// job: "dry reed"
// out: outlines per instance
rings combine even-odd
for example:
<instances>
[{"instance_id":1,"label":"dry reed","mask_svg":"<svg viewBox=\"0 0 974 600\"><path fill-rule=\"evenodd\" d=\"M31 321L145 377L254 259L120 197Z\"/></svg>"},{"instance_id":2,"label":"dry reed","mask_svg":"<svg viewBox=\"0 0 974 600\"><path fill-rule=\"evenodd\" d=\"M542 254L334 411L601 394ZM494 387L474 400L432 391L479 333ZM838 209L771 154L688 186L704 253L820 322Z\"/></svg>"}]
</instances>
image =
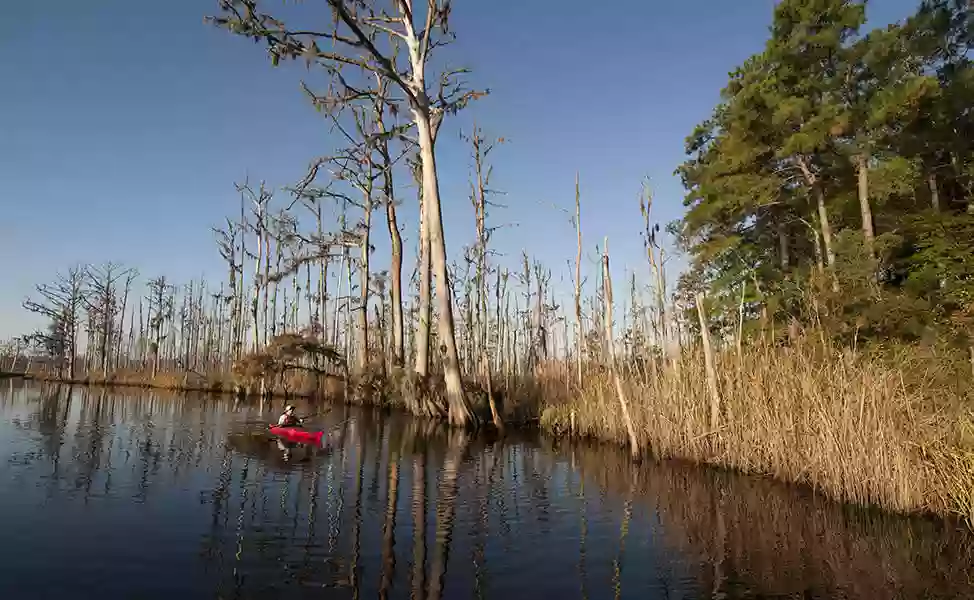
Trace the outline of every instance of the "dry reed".
<instances>
[{"instance_id":1,"label":"dry reed","mask_svg":"<svg viewBox=\"0 0 974 600\"><path fill-rule=\"evenodd\" d=\"M645 369L629 367L624 382L632 400L631 411L640 446L658 456L683 458L771 476L781 480L805 484L835 499L902 512L928 512L960 515L974 524L974 448L968 399L947 391L943 384L950 374L906 364L899 365L831 347L812 336L796 338L788 347L762 343L744 347L742 353L726 352L717 355L721 404L720 426L710 428L710 399L701 352L686 350L677 368L657 364ZM549 377L541 425L552 431L570 431L573 416L577 434L626 443L627 433L608 373L589 369L580 388L567 395L563 376Z\"/></svg>"}]
</instances>

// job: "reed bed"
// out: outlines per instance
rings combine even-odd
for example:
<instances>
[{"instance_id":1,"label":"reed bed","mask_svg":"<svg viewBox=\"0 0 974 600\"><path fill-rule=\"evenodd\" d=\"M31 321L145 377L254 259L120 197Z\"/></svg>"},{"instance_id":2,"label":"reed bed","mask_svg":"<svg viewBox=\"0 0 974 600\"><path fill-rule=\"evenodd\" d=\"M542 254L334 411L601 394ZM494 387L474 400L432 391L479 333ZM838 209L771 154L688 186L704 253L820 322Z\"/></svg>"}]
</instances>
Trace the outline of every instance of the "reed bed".
<instances>
[{"instance_id":1,"label":"reed bed","mask_svg":"<svg viewBox=\"0 0 974 600\"><path fill-rule=\"evenodd\" d=\"M712 429L709 410L710 401L702 352L687 350L676 364L652 363L649 368L627 368L622 376L640 449L659 457L678 457L807 485L837 500L902 512L927 512L960 515L974 525L974 418L970 397L958 394L949 362L938 371L928 361L894 364L876 357L841 350L808 335L786 346L759 343L717 354L721 415L719 427ZM606 370L587 369L580 386L566 387L562 374L549 370L540 421L547 430L627 443L627 431L612 379Z\"/></svg>"}]
</instances>

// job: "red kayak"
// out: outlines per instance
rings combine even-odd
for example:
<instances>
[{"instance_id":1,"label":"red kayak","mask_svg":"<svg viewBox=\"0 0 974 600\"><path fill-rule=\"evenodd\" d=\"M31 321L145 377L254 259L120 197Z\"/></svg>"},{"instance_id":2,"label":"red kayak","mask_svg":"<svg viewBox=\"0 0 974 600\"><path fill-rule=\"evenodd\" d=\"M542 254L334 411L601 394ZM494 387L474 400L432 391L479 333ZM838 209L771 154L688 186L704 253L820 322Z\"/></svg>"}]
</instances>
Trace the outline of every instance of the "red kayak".
<instances>
[{"instance_id":1,"label":"red kayak","mask_svg":"<svg viewBox=\"0 0 974 600\"><path fill-rule=\"evenodd\" d=\"M309 444L320 445L324 432L322 431L311 431L298 427L288 427L270 426L271 433L294 442L304 443Z\"/></svg>"}]
</instances>

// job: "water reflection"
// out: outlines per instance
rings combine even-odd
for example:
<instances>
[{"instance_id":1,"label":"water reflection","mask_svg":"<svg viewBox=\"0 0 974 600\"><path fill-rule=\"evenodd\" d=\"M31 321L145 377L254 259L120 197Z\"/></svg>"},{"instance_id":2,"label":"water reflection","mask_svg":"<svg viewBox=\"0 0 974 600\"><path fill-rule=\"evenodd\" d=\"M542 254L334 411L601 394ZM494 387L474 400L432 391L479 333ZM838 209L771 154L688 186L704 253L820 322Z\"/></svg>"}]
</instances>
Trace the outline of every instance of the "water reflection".
<instances>
[{"instance_id":1,"label":"water reflection","mask_svg":"<svg viewBox=\"0 0 974 600\"><path fill-rule=\"evenodd\" d=\"M0 475L5 483L0 499L0 527L7 542L0 553L0 589L32 598L62 593L116 597L309 597L437 600L447 598L893 598L974 598L974 539L951 525L853 510L766 480L667 463L632 466L624 452L595 446L560 444L528 436L488 440L387 414L336 407L314 422L328 433L321 447L280 443L264 427L274 407L219 398L27 385L9 381L0 390ZM306 415L317 409L298 405Z\"/></svg>"}]
</instances>

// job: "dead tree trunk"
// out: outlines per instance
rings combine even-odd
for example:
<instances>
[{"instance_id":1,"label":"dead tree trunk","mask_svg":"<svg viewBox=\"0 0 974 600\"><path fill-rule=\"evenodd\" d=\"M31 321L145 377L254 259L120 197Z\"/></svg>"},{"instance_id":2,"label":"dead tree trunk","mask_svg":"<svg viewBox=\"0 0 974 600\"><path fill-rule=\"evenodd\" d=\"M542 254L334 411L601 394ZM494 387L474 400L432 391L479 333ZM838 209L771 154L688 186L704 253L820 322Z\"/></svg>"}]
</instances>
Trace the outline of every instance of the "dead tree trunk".
<instances>
[{"instance_id":1,"label":"dead tree trunk","mask_svg":"<svg viewBox=\"0 0 974 600\"><path fill-rule=\"evenodd\" d=\"M613 308L612 287L609 262L608 239L605 238L602 260L603 282L603 293L605 301L604 321L604 327L607 340L608 358L610 368L615 385L620 406L629 438L631 453L634 459L639 457L639 449L637 437L630 413L628 401L618 371L615 354L613 328Z\"/></svg>"},{"instance_id":2,"label":"dead tree trunk","mask_svg":"<svg viewBox=\"0 0 974 600\"><path fill-rule=\"evenodd\" d=\"M429 359L431 312L431 294L432 290L431 271L431 255L429 229L429 219L427 215L427 202L422 183L422 175L418 173L417 180L420 184L419 199L420 218L419 231L419 263L418 267L419 287L419 312L415 331L416 345L416 359L415 372L424 378L429 372Z\"/></svg>"},{"instance_id":3,"label":"dead tree trunk","mask_svg":"<svg viewBox=\"0 0 974 600\"><path fill-rule=\"evenodd\" d=\"M363 193L363 222L360 240L359 289L359 298L357 342L358 354L357 359L359 370L364 372L368 366L369 359L368 346L368 313L370 266L370 243L371 217L373 206L371 184ZM371 181L371 161L369 161L367 180Z\"/></svg>"},{"instance_id":4,"label":"dead tree trunk","mask_svg":"<svg viewBox=\"0 0 974 600\"><path fill-rule=\"evenodd\" d=\"M672 368L678 368L678 359L681 352L679 338L676 334L674 320L672 312L667 301L667 289L665 265L665 251L658 237L660 228L658 224L653 224L651 215L653 198L651 192L647 187L640 199L640 206L644 221L644 244L654 282L654 296L658 321L657 328L665 354Z\"/></svg>"},{"instance_id":5,"label":"dead tree trunk","mask_svg":"<svg viewBox=\"0 0 974 600\"><path fill-rule=\"evenodd\" d=\"M377 96L375 90L353 88L340 72L343 65L353 64L398 87L402 92L416 130L422 169L423 209L426 225L430 265L437 282L438 341L442 353L446 392L450 406L450 421L456 425L464 425L475 421L462 387L450 286L434 149L436 133L444 116L456 112L482 94L464 90L457 85L456 76L463 71L446 71L431 79L440 85L432 96L427 89L427 70L431 51L445 43L438 35L452 37L448 24L451 3L441 0L426 0L425 13L415 12L412 0L397 1L389 11L367 3L328 0L332 18L330 31L314 31L315 27L288 30L280 20L259 12L253 0L220 3L223 16L211 18L212 22L235 33L261 39L267 43L273 60L301 58L322 67L340 92L331 104L347 105ZM408 69L399 69L394 52L404 47L408 54ZM386 54L375 44L379 34L390 38L393 49ZM417 370L422 376L427 373L427 353L417 360ZM420 355L427 341L419 338ZM272 31L267 23L276 23Z\"/></svg>"},{"instance_id":6,"label":"dead tree trunk","mask_svg":"<svg viewBox=\"0 0 974 600\"><path fill-rule=\"evenodd\" d=\"M707 315L705 309L704 298L701 293L696 293L696 303L705 359L706 374L708 387L711 399L710 404L710 427L712 432L716 432L720 423L720 396L714 354L712 346Z\"/></svg>"},{"instance_id":7,"label":"dead tree trunk","mask_svg":"<svg viewBox=\"0 0 974 600\"><path fill-rule=\"evenodd\" d=\"M475 168L476 187L472 199L475 211L475 222L477 235L476 270L475 278L477 314L476 322L477 326L474 335L476 339L477 362L487 393L493 424L499 429L503 429L503 422L494 398L488 340L488 290L487 277L488 273L487 252L489 237L489 231L486 225L487 211L487 194L492 170L484 164L487 154L493 149L493 144L485 145L476 124L471 138Z\"/></svg>"},{"instance_id":8,"label":"dead tree trunk","mask_svg":"<svg viewBox=\"0 0 974 600\"><path fill-rule=\"evenodd\" d=\"M581 224L579 176L576 172L575 187L575 221L577 240L577 250L575 264L574 301L576 327L575 336L577 379L578 386L582 386L582 370L584 335L581 298L581 284L582 236Z\"/></svg>"},{"instance_id":9,"label":"dead tree trunk","mask_svg":"<svg viewBox=\"0 0 974 600\"><path fill-rule=\"evenodd\" d=\"M442 220L432 132L428 114L424 114L421 105L414 108L414 116L419 132L419 142L422 161L425 214L428 224L431 269L435 274L437 283L438 339L442 355L446 393L450 408L449 422L458 426L464 426L476 420L468 404L462 385L456 340L451 291L447 269L446 250Z\"/></svg>"},{"instance_id":10,"label":"dead tree trunk","mask_svg":"<svg viewBox=\"0 0 974 600\"><path fill-rule=\"evenodd\" d=\"M239 254L239 287L233 291L236 317L234 324L233 347L233 358L238 359L242 356L244 345L244 334L245 306L246 289L245 272L247 225L245 213L245 197L241 193L240 219L238 227L240 237Z\"/></svg>"},{"instance_id":11,"label":"dead tree trunk","mask_svg":"<svg viewBox=\"0 0 974 600\"><path fill-rule=\"evenodd\" d=\"M128 275L126 279L120 313L119 316L119 327L118 344L116 350L116 354L115 361L116 367L121 364L121 355L123 326L127 303L132 283L137 275L136 271L131 271ZM130 333L132 329L130 325Z\"/></svg>"},{"instance_id":12,"label":"dead tree trunk","mask_svg":"<svg viewBox=\"0 0 974 600\"><path fill-rule=\"evenodd\" d=\"M398 226L393 182L392 165L383 117L385 109L380 106L377 110L376 124L379 134L378 148L382 169L384 201L391 246L390 267L390 300L392 316L392 355L394 367L402 367L405 361L402 286L402 239ZM378 77L380 93L385 89L383 80Z\"/></svg>"},{"instance_id":13,"label":"dead tree trunk","mask_svg":"<svg viewBox=\"0 0 974 600\"><path fill-rule=\"evenodd\" d=\"M263 346L267 346L269 339L269 331L270 327L269 318L269 305L271 258L270 231L266 221L262 225L264 240L264 270L262 283L263 293L262 320L263 337L262 338ZM262 214L266 216L267 204L265 203L262 209Z\"/></svg>"}]
</instances>

